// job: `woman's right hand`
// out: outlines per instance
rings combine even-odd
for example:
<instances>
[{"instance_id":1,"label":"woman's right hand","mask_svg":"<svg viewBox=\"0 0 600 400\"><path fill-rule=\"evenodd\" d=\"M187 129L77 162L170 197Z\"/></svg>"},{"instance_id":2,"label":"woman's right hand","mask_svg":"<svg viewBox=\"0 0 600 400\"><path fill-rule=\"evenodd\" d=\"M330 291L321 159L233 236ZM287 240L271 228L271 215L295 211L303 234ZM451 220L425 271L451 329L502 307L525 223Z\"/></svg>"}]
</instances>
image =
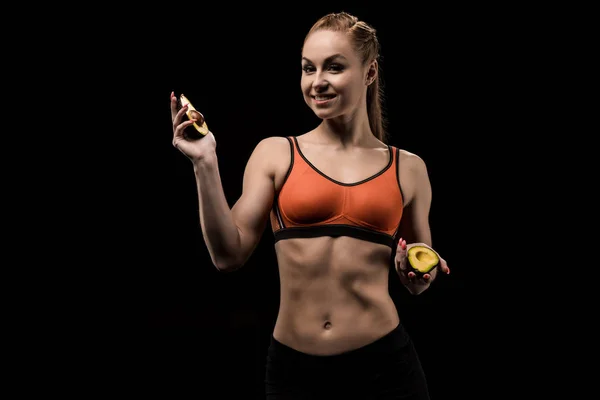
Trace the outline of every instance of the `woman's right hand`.
<instances>
[{"instance_id":1,"label":"woman's right hand","mask_svg":"<svg viewBox=\"0 0 600 400\"><path fill-rule=\"evenodd\" d=\"M191 138L184 134L185 129L189 126L193 124L194 120L184 120L183 116L187 109L187 105L178 110L178 101L173 91L170 98L173 130L173 146L177 148L193 162L202 160L207 157L214 155L216 148L216 142L213 134L209 130L208 134L200 138Z\"/></svg>"}]
</instances>

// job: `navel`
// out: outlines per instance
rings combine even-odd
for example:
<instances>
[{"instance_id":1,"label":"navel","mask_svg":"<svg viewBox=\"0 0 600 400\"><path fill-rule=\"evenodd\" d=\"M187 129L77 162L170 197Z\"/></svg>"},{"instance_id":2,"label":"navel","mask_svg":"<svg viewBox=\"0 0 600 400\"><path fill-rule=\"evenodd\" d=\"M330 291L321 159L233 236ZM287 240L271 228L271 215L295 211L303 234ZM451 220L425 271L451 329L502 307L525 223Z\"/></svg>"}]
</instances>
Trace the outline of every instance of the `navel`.
<instances>
[{"instance_id":1,"label":"navel","mask_svg":"<svg viewBox=\"0 0 600 400\"><path fill-rule=\"evenodd\" d=\"M331 329L332 325L333 324L329 321L326 321L324 324L324 329L328 330Z\"/></svg>"}]
</instances>

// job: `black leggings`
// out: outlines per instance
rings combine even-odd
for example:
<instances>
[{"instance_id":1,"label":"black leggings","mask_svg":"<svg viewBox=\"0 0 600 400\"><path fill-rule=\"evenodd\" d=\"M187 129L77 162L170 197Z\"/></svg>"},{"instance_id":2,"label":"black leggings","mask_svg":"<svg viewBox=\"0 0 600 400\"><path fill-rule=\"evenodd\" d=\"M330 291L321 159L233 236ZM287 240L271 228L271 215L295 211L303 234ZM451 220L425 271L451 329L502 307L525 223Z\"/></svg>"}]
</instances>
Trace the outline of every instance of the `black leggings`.
<instances>
[{"instance_id":1,"label":"black leggings","mask_svg":"<svg viewBox=\"0 0 600 400\"><path fill-rule=\"evenodd\" d=\"M413 343L403 327L400 323L393 331L372 343L355 350L337 355L327 356L309 355L293 349L279 342L272 336L267 356L265 386L267 400L281 400L354 399L359 400L399 399L424 400L429 399L426 379Z\"/></svg>"}]
</instances>

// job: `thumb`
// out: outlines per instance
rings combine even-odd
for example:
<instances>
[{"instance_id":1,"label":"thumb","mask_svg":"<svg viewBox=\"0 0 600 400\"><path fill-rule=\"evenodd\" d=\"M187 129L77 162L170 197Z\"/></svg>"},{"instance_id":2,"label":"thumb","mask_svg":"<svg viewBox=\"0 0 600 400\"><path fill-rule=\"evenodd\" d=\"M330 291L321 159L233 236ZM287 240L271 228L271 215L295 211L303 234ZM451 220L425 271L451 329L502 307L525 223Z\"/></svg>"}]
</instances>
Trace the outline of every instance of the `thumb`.
<instances>
[{"instance_id":1,"label":"thumb","mask_svg":"<svg viewBox=\"0 0 600 400\"><path fill-rule=\"evenodd\" d=\"M407 246L406 241L401 238L400 239L398 243L396 255L396 263L400 270L406 271L407 269Z\"/></svg>"}]
</instances>

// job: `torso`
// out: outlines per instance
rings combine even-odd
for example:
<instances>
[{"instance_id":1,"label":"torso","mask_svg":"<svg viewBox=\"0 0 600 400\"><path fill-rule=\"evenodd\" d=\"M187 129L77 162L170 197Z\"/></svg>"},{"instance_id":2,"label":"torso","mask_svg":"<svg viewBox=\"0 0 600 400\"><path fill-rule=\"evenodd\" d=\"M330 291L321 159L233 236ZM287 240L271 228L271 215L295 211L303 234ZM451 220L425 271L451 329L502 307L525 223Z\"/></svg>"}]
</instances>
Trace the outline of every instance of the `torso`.
<instances>
[{"instance_id":1,"label":"torso","mask_svg":"<svg viewBox=\"0 0 600 400\"><path fill-rule=\"evenodd\" d=\"M383 336L395 328L399 322L398 312L388 290L388 276L391 263L391 251L389 246L346 236L333 237L324 236L307 238L291 238L277 241L275 245L280 277L280 308L273 335L279 341L297 350L310 354L326 355L337 354L363 346ZM380 172L389 162L389 148L382 144L362 149L343 150L312 143L309 134L297 138L302 153L318 170L334 180L344 183L359 182ZM286 179L290 165L290 147L287 139L282 138L277 144L275 163L274 181L275 191L279 193Z\"/></svg>"}]
</instances>

